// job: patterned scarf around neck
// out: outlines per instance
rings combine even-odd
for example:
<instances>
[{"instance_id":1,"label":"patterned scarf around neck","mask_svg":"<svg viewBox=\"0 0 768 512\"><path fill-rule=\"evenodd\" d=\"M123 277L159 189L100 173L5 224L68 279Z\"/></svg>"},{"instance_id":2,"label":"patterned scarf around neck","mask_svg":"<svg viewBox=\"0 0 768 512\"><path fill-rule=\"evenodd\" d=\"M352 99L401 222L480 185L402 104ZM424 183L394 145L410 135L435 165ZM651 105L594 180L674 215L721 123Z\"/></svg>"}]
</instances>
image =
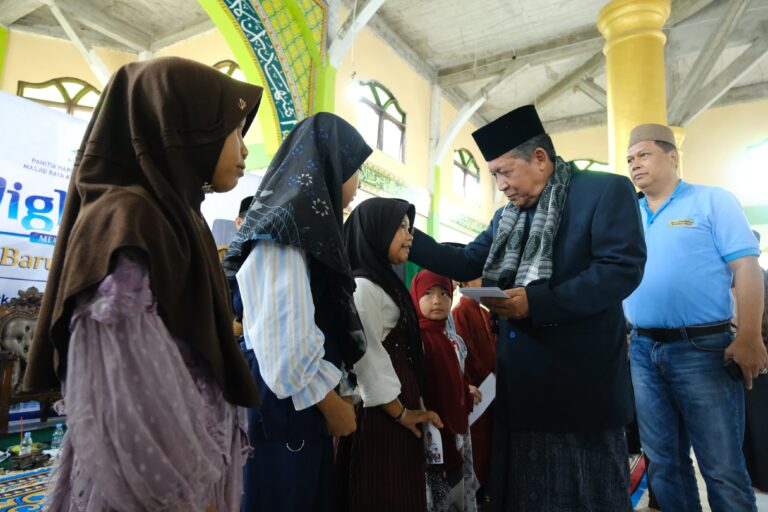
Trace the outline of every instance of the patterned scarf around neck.
<instances>
[{"instance_id":1,"label":"patterned scarf around neck","mask_svg":"<svg viewBox=\"0 0 768 512\"><path fill-rule=\"evenodd\" d=\"M572 165L556 156L554 169L539 199L531 224L527 241L523 247L527 216L524 211L510 202L503 211L496 234L483 270L483 286L498 286L502 288L525 286L533 281L550 278L552 274L553 243L558 229L573 170Z\"/></svg>"}]
</instances>

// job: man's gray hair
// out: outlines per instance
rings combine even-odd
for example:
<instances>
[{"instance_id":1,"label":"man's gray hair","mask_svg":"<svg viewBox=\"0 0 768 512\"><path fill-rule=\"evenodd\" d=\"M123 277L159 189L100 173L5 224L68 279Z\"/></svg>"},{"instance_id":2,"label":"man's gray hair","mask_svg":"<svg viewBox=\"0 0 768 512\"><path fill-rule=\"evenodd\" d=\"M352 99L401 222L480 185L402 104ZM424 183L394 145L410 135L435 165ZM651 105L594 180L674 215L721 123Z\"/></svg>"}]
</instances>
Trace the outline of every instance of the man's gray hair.
<instances>
[{"instance_id":1,"label":"man's gray hair","mask_svg":"<svg viewBox=\"0 0 768 512\"><path fill-rule=\"evenodd\" d=\"M555 161L556 156L554 146L550 136L548 134L544 133L535 136L511 150L509 154L514 158L522 159L529 163L536 148L542 148L545 152L551 161Z\"/></svg>"},{"instance_id":2,"label":"man's gray hair","mask_svg":"<svg viewBox=\"0 0 768 512\"><path fill-rule=\"evenodd\" d=\"M665 153L670 153L672 150L676 150L676 147L674 145L664 141L654 140L655 144L661 148Z\"/></svg>"}]
</instances>

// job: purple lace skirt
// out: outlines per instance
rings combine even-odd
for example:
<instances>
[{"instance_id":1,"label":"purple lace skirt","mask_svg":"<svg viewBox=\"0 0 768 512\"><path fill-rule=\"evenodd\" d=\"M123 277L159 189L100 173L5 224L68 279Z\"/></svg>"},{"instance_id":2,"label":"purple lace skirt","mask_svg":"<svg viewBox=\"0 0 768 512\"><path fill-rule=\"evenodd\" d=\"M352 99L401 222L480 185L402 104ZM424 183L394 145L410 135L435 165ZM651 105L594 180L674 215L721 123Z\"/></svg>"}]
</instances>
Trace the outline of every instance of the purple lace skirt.
<instances>
[{"instance_id":1,"label":"purple lace skirt","mask_svg":"<svg viewBox=\"0 0 768 512\"><path fill-rule=\"evenodd\" d=\"M63 408L67 416L67 430L60 458L49 485L45 509L53 511L205 511L210 504L219 512L239 511L242 491L242 469L248 449L244 411L225 401L221 390L205 365L199 363L183 343L173 339L156 311L146 268L138 259L125 252L120 254L116 268L99 286L96 292L81 298L72 320Z\"/></svg>"}]
</instances>

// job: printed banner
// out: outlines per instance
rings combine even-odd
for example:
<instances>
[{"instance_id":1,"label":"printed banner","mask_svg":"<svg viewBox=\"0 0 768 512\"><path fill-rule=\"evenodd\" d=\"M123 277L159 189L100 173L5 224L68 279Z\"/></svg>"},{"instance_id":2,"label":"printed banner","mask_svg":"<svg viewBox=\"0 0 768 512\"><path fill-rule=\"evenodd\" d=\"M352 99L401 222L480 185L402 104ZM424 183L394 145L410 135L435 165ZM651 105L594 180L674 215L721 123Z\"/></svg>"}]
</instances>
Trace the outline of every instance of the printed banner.
<instances>
[{"instance_id":1,"label":"printed banner","mask_svg":"<svg viewBox=\"0 0 768 512\"><path fill-rule=\"evenodd\" d=\"M88 122L7 93L0 92L0 305L17 296L18 292L32 286L44 291L76 152Z\"/></svg>"}]
</instances>

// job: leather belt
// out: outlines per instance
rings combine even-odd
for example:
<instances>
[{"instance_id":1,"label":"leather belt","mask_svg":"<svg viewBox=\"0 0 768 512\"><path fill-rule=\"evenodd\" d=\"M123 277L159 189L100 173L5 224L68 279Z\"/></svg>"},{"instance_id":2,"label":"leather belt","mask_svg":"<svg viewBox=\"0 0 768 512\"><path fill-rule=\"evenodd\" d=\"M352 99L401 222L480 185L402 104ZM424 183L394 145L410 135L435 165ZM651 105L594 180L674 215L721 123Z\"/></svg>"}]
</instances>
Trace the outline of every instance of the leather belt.
<instances>
[{"instance_id":1,"label":"leather belt","mask_svg":"<svg viewBox=\"0 0 768 512\"><path fill-rule=\"evenodd\" d=\"M676 328L671 329L655 328L648 329L642 328L636 328L637 334L650 338L656 341L668 342L726 332L730 332L732 328L730 321L725 321L720 323L708 325Z\"/></svg>"}]
</instances>

